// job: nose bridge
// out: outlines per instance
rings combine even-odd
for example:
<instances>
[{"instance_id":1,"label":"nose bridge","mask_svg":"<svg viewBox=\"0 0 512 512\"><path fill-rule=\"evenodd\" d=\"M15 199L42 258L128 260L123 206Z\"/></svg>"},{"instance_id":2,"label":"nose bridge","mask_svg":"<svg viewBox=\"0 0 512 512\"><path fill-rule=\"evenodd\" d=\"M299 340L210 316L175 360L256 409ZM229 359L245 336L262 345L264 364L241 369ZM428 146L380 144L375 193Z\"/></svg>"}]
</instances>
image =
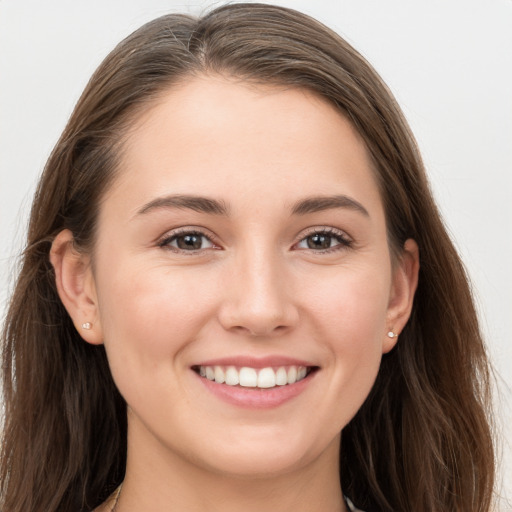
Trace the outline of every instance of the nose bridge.
<instances>
[{"instance_id":1,"label":"nose bridge","mask_svg":"<svg viewBox=\"0 0 512 512\"><path fill-rule=\"evenodd\" d=\"M240 249L234 257L234 268L228 280L225 298L222 310L221 320L225 328L230 329L242 330L253 335L268 335L292 326L296 321L298 316L290 296L285 262L283 256L275 246L253 240Z\"/></svg>"}]
</instances>

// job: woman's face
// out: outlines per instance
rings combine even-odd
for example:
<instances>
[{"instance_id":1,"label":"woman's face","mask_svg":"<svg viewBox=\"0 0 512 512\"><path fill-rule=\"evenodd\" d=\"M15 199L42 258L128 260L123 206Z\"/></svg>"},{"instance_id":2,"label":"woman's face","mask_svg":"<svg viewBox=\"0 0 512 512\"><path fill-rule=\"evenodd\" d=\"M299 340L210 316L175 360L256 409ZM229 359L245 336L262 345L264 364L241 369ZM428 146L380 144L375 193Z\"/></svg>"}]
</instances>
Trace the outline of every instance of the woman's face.
<instances>
[{"instance_id":1,"label":"woman's face","mask_svg":"<svg viewBox=\"0 0 512 512\"><path fill-rule=\"evenodd\" d=\"M375 380L382 354L395 344L386 334L404 326L411 293L406 270L390 261L383 207L365 146L348 121L323 100L303 90L263 87L221 77L203 77L170 90L137 121L126 140L119 175L101 203L92 275L94 286L90 299L96 311L92 327L105 344L114 379L129 407L129 446L133 452L187 463L221 473L253 475L283 472L321 460L336 464L340 432L360 408Z\"/></svg>"}]
</instances>

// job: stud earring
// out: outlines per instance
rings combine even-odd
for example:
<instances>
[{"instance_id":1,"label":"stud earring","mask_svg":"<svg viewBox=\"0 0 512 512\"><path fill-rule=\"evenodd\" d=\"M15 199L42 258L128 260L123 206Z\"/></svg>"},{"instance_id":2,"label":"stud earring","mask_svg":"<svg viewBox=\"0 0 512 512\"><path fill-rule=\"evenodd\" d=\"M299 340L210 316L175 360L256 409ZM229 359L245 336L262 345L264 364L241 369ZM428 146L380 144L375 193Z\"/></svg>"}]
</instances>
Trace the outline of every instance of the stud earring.
<instances>
[{"instance_id":1,"label":"stud earring","mask_svg":"<svg viewBox=\"0 0 512 512\"><path fill-rule=\"evenodd\" d=\"M389 331L387 334L388 337L391 338L397 338L398 336L399 335L393 332L394 331Z\"/></svg>"},{"instance_id":2,"label":"stud earring","mask_svg":"<svg viewBox=\"0 0 512 512\"><path fill-rule=\"evenodd\" d=\"M82 328L87 330L91 329L91 324L90 322L86 322L82 324Z\"/></svg>"}]
</instances>

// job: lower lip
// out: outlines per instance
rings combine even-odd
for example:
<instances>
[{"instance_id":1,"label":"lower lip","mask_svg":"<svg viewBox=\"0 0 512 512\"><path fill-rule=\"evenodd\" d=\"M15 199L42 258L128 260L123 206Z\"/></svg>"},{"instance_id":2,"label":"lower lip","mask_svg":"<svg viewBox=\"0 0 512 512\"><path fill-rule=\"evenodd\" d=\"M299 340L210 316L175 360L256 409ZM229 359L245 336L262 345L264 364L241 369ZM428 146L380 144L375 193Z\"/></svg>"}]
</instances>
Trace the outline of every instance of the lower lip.
<instances>
[{"instance_id":1,"label":"lower lip","mask_svg":"<svg viewBox=\"0 0 512 512\"><path fill-rule=\"evenodd\" d=\"M224 384L220 384L200 376L196 373L197 377L210 392L222 400L232 405L239 407L250 409L268 409L277 407L296 397L304 391L309 385L317 372L311 372L303 379L293 384L264 389L260 388L249 388L238 386L231 386Z\"/></svg>"}]
</instances>

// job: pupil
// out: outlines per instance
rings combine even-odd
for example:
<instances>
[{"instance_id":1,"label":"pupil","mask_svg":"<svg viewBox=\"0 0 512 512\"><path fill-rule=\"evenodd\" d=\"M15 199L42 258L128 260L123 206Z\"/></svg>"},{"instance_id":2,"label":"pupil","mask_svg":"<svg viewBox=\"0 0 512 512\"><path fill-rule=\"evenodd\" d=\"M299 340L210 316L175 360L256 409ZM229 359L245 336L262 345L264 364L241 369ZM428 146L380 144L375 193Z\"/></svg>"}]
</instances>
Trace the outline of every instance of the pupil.
<instances>
[{"instance_id":1,"label":"pupil","mask_svg":"<svg viewBox=\"0 0 512 512\"><path fill-rule=\"evenodd\" d=\"M316 234L308 237L308 247L312 249L326 249L330 247L331 243L331 237L327 235Z\"/></svg>"},{"instance_id":2,"label":"pupil","mask_svg":"<svg viewBox=\"0 0 512 512\"><path fill-rule=\"evenodd\" d=\"M196 235L184 235L177 238L177 244L180 249L191 250L189 249L195 250L200 249L202 244L201 241L201 237Z\"/></svg>"}]
</instances>

